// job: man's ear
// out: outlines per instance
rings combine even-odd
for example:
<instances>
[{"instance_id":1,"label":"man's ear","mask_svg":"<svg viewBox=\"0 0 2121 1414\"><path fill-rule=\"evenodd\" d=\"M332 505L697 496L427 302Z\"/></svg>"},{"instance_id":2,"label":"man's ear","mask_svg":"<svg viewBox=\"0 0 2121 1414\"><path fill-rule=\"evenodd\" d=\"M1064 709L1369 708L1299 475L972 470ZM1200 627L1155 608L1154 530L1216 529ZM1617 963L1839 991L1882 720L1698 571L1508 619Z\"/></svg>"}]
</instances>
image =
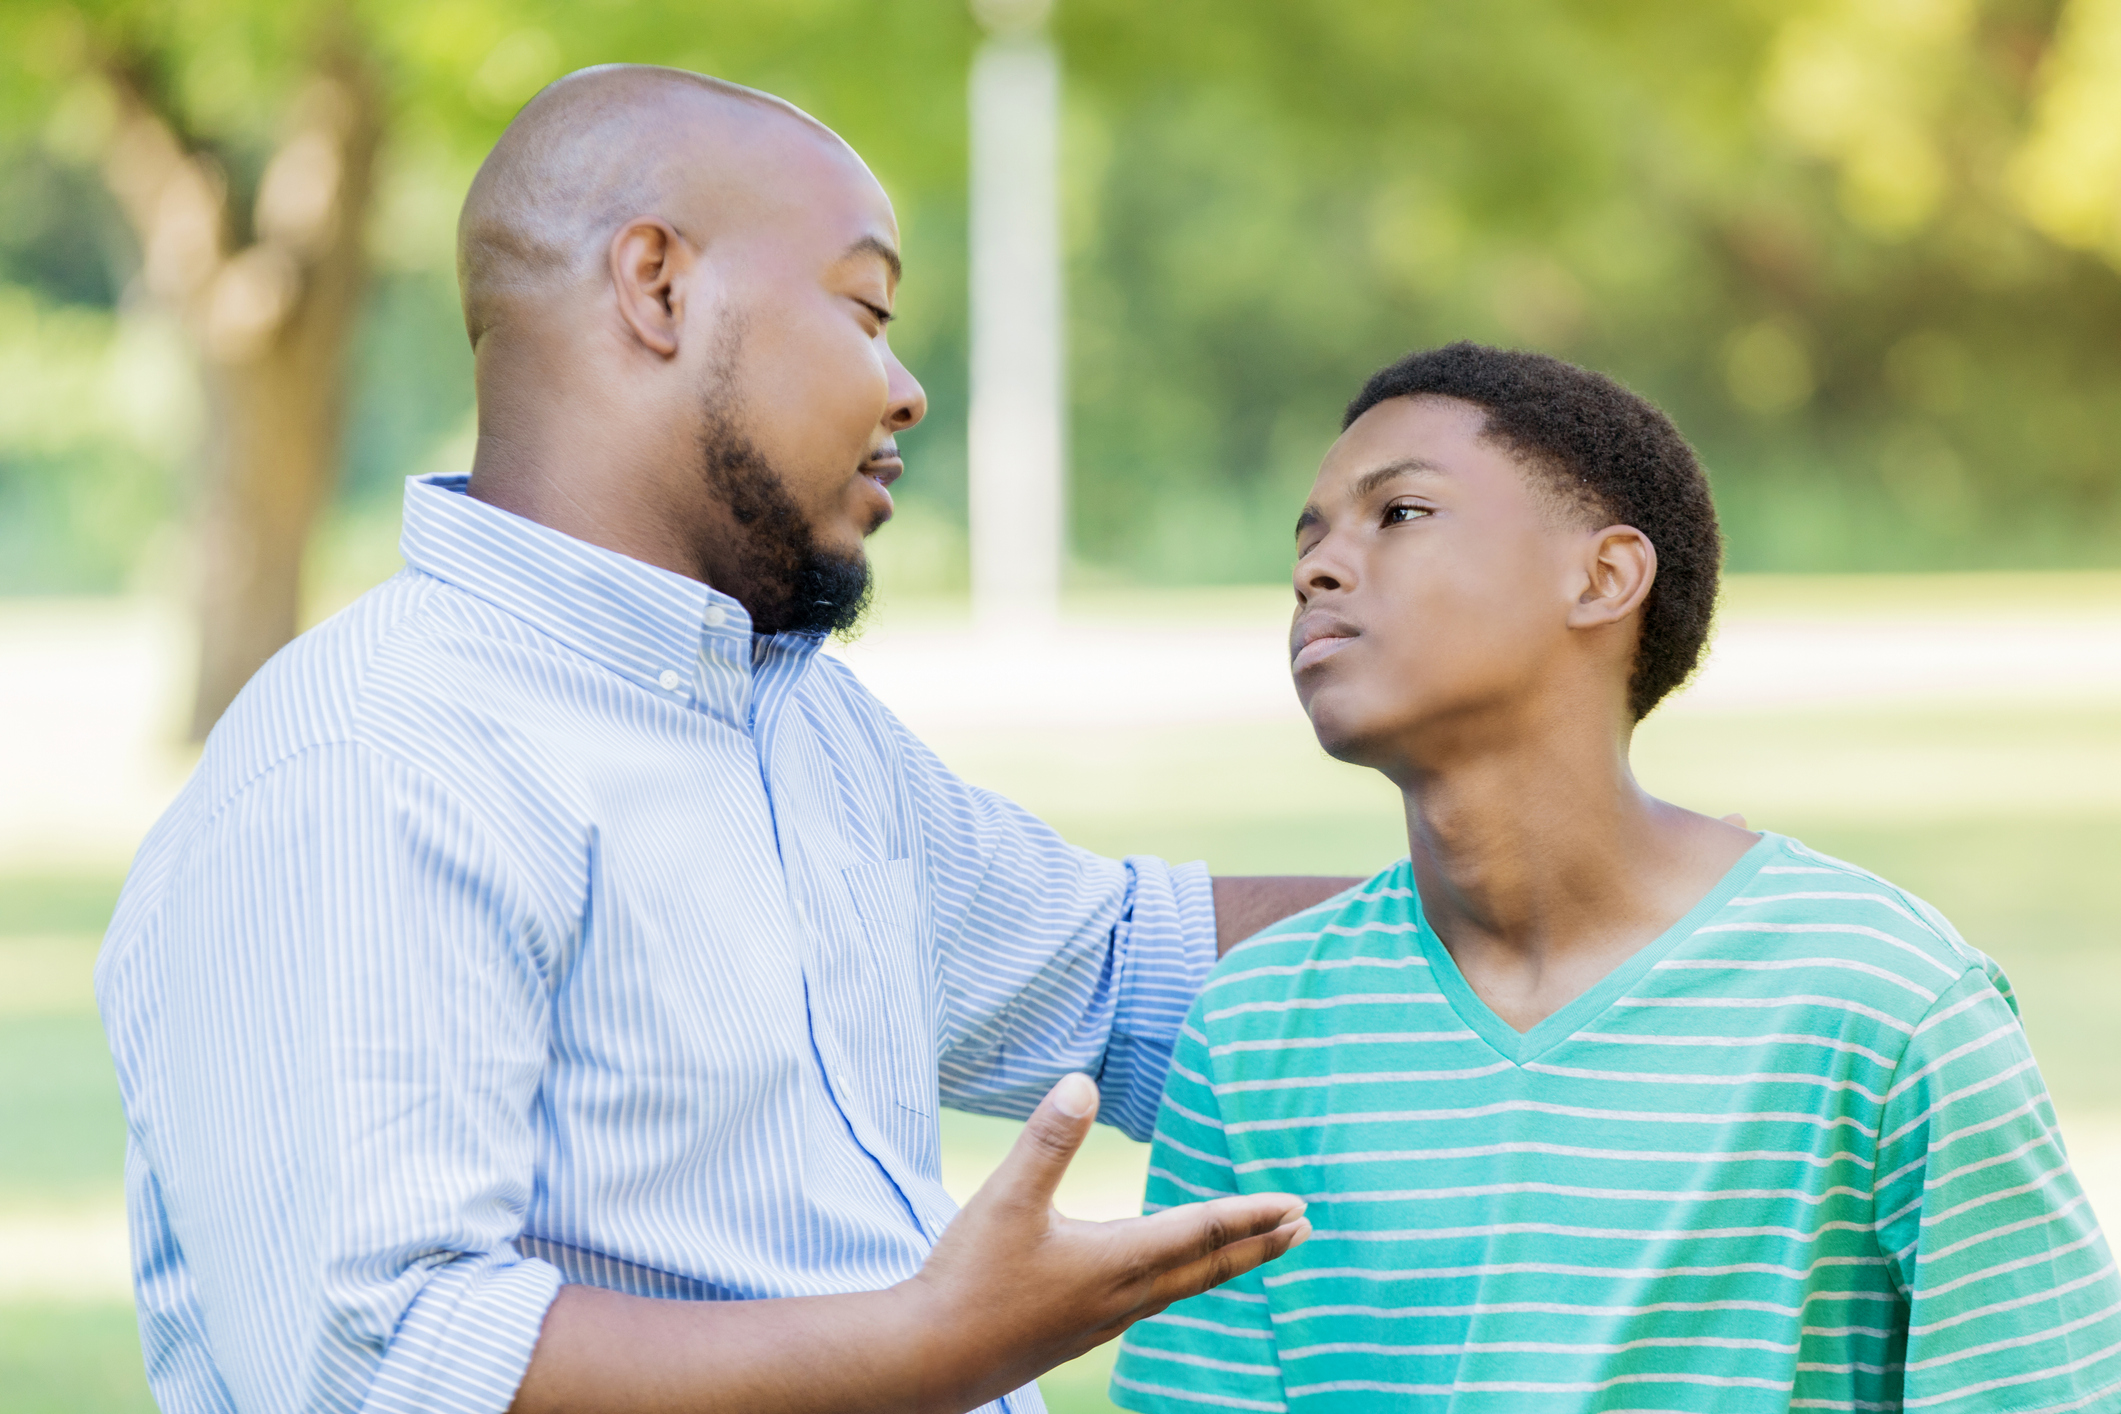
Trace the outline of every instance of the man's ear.
<instances>
[{"instance_id":1,"label":"man's ear","mask_svg":"<svg viewBox=\"0 0 2121 1414\"><path fill-rule=\"evenodd\" d=\"M687 241L667 222L657 217L637 217L615 232L609 248L610 273L621 319L643 346L666 360L677 355L687 285L683 277L695 266L695 255Z\"/></svg>"},{"instance_id":2,"label":"man's ear","mask_svg":"<svg viewBox=\"0 0 2121 1414\"><path fill-rule=\"evenodd\" d=\"M1657 557L1654 545L1642 531L1627 525L1613 525L1591 533L1583 540L1585 579L1567 620L1571 628L1589 628L1619 622L1640 608L1655 579Z\"/></svg>"}]
</instances>

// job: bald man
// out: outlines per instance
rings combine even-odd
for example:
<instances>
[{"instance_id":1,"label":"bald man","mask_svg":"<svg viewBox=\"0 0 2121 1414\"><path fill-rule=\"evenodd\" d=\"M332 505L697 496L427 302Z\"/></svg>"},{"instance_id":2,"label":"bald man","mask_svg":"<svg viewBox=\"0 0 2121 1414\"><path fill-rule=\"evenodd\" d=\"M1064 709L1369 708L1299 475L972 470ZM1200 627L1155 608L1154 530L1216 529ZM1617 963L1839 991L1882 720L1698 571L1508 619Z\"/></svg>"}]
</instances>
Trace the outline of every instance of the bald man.
<instances>
[{"instance_id":1,"label":"bald man","mask_svg":"<svg viewBox=\"0 0 2121 1414\"><path fill-rule=\"evenodd\" d=\"M142 848L109 933L97 985L125 1096L137 1297L151 1385L163 1411L1036 1411L1034 1377L1167 1305L1273 1258L1309 1232L1295 1198L1253 1194L1106 1225L1060 1219L1048 1200L1094 1115L1147 1136L1181 1016L1222 943L1328 895L1341 880L1209 880L1200 867L1091 857L1004 800L959 782L818 644L857 617L869 585L862 540L890 515L899 434L921 420L925 398L886 340L901 265L892 206L852 150L781 101L676 71L611 67L566 78L529 104L482 167L462 213L460 275L477 373L480 441L471 474L408 483L401 574L273 659L228 711L185 791ZM937 1105L1031 1118L1007 1162L961 1213L939 1183Z\"/></svg>"}]
</instances>

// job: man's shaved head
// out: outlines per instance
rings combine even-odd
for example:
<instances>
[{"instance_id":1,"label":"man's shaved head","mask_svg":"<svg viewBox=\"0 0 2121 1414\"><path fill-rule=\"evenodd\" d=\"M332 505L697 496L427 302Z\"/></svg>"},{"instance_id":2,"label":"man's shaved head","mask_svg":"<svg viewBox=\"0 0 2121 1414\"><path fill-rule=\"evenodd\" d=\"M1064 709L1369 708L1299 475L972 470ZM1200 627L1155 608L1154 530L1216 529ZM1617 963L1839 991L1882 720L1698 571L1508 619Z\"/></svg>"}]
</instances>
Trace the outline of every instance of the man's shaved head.
<instances>
[{"instance_id":1,"label":"man's shaved head","mask_svg":"<svg viewBox=\"0 0 2121 1414\"><path fill-rule=\"evenodd\" d=\"M519 112L480 168L468 192L458 229L458 272L467 330L475 348L510 300L574 282L601 268L612 233L629 217L661 216L697 244L706 233L686 228L686 197L699 189L745 180L745 142L761 123L793 123L833 146L845 146L826 126L774 95L688 71L645 65L608 65L576 71L546 87Z\"/></svg>"},{"instance_id":2,"label":"man's shaved head","mask_svg":"<svg viewBox=\"0 0 2121 1414\"><path fill-rule=\"evenodd\" d=\"M869 584L863 539L892 514L889 486L904 469L895 436L921 419L926 397L890 349L887 335L901 272L897 222L888 197L858 156L830 130L778 98L692 73L644 66L611 66L574 73L543 90L513 121L473 181L459 224L459 273L478 386L479 441L468 493L512 512L714 586L739 601L759 633L843 630L858 616Z\"/></svg>"}]
</instances>

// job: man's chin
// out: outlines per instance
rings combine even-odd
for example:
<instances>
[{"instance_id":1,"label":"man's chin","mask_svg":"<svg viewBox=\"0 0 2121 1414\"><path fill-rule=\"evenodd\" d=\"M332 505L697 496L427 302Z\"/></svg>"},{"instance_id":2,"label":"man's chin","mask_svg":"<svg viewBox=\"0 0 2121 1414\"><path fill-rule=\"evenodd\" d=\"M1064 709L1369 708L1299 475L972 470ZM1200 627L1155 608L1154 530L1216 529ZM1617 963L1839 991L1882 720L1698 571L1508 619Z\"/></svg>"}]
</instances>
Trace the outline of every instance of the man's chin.
<instances>
[{"instance_id":1,"label":"man's chin","mask_svg":"<svg viewBox=\"0 0 2121 1414\"><path fill-rule=\"evenodd\" d=\"M850 560L863 558L866 553L865 542L893 517L893 509L886 506L881 508L863 507L827 526L821 524L814 533L813 543L817 552L837 558Z\"/></svg>"}]
</instances>

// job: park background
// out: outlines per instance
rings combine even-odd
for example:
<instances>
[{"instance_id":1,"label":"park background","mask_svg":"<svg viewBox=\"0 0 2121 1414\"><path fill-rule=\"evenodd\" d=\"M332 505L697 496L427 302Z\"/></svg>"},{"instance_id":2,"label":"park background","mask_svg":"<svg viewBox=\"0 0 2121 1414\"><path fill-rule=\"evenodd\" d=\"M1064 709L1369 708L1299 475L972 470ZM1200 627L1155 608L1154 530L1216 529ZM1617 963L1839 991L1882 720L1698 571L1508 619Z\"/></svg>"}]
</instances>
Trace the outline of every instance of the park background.
<instances>
[{"instance_id":1,"label":"park background","mask_svg":"<svg viewBox=\"0 0 2121 1414\"><path fill-rule=\"evenodd\" d=\"M689 66L786 95L846 135L898 202L908 267L892 341L932 398L875 554L881 594L866 635L839 650L964 774L1018 797L1090 848L1206 859L1218 871L1369 873L1404 850L1394 794L1317 753L1281 671L1290 522L1343 403L1373 368L1411 347L1462 337L1546 350L1608 370L1664 404L1703 452L1723 511L1732 577L1710 668L1641 731L1637 766L1661 795L1797 835L1927 895L2011 972L2080 1167L2109 1218L2121 1207L2121 8L2121 0L1059 0L1045 26L1062 66L1060 173L1069 465L1067 593L1058 626L1013 634L967 608L967 77L984 30L960 0L652 1L276 0L0 4L0 1403L12 1411L148 1410L125 1279L120 1116L88 972L133 847L187 772L230 656L213 644L314 622L393 571L402 477L469 464L471 373L453 286L453 216L478 159L523 99L566 69L617 58ZM1106 1131L1072 1177L1063 1208L1114 1217L1138 1199L1143 1151ZM1009 1125L949 1116L946 1167L961 1197L1007 1145ZM1095 1354L1046 1382L1057 1412L1105 1409Z\"/></svg>"}]
</instances>

